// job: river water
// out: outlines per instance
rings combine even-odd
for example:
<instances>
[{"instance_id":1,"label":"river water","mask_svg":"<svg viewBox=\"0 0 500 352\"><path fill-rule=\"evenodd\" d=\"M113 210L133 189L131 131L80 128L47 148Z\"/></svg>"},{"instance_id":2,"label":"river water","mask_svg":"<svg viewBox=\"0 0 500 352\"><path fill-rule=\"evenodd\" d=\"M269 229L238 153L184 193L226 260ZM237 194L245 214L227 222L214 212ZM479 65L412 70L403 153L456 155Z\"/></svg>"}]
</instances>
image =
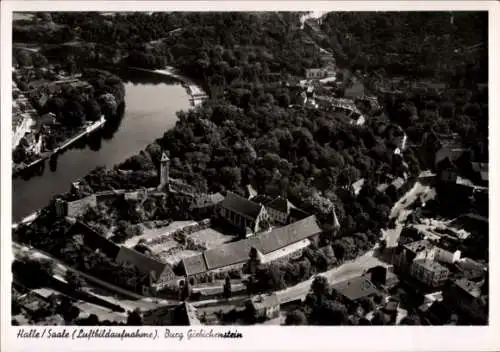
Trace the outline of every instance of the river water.
<instances>
[{"instance_id":1,"label":"river water","mask_svg":"<svg viewBox=\"0 0 500 352\"><path fill-rule=\"evenodd\" d=\"M46 161L44 166L35 172L12 179L12 221L15 222L48 204L55 195L68 191L72 182L83 177L96 167L100 166L111 167L116 164L135 154L155 139L161 137L165 131L173 127L177 120L176 111L186 110L190 107L188 94L183 86L170 78L158 74L128 70L116 72L124 81L126 94L124 109L114 121L109 121L102 130L87 139L77 142L73 148L58 156L56 160Z\"/></svg>"}]
</instances>

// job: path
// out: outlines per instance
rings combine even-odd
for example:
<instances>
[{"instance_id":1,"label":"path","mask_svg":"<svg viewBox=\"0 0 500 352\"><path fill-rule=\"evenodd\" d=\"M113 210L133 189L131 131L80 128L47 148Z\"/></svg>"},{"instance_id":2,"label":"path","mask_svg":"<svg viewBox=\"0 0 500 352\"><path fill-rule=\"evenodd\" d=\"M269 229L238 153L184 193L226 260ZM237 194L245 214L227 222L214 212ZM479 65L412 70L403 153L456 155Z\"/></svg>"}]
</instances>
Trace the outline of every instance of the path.
<instances>
[{"instance_id":1,"label":"path","mask_svg":"<svg viewBox=\"0 0 500 352\"><path fill-rule=\"evenodd\" d=\"M395 219L395 226L396 227L382 230L382 238L386 240L386 244L387 248L396 247L399 241L399 238L407 218L414 210L408 209L418 200L427 201L435 196L435 191L432 187L425 185L418 181L416 181L413 187L397 201L391 210L391 213L388 219Z\"/></svg>"},{"instance_id":2,"label":"path","mask_svg":"<svg viewBox=\"0 0 500 352\"><path fill-rule=\"evenodd\" d=\"M177 301L160 299L155 299L142 296L135 293L112 284L108 283L93 276L72 268L45 252L34 248L30 248L14 242L12 244L13 252L16 257L20 257L23 255L33 258L42 258L51 261L54 265L54 276L59 279L65 281L65 277L68 270L75 272L85 279L87 283L86 291L102 298L112 303L122 306L127 309L150 309L160 305L173 305L177 303ZM112 295L101 295L97 294L92 290L103 288L114 294ZM115 297L119 295L128 297L128 299L120 299ZM94 283L97 287L90 285L90 282Z\"/></svg>"},{"instance_id":3,"label":"path","mask_svg":"<svg viewBox=\"0 0 500 352\"><path fill-rule=\"evenodd\" d=\"M372 250L365 254L340 266L319 274L317 274L326 277L330 285L355 277L362 275L367 270L378 265L387 266L387 264L374 257L374 251ZM313 277L292 287L276 292L281 305L282 304L296 300L305 298L309 291L314 278Z\"/></svg>"}]
</instances>

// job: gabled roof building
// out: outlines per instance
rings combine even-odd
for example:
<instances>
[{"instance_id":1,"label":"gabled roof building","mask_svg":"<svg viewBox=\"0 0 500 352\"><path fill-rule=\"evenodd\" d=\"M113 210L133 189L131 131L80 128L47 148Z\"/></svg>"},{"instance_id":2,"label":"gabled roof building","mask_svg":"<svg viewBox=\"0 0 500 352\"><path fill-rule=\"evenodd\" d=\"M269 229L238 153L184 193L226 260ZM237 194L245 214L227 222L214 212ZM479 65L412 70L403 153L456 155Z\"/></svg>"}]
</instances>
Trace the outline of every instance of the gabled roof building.
<instances>
[{"instance_id":1,"label":"gabled roof building","mask_svg":"<svg viewBox=\"0 0 500 352\"><path fill-rule=\"evenodd\" d=\"M184 258L182 262L185 272L188 276L214 271L226 271L230 269L240 267L248 261L250 252L252 248L256 249L262 262L269 262L295 253L306 247L310 243L308 239L322 232L317 221L315 216L311 216L304 219L283 227L278 228L235 242L225 244L215 248L209 249L198 255L192 257Z\"/></svg>"}]
</instances>

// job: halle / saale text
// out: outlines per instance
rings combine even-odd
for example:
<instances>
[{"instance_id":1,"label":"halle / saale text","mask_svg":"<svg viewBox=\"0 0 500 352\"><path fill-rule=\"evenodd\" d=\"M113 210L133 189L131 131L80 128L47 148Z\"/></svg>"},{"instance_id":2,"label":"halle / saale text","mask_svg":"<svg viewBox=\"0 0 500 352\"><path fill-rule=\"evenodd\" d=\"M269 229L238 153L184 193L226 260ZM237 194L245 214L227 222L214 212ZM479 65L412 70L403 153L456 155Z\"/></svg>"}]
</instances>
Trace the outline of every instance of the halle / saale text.
<instances>
[{"instance_id":1,"label":"halle / saale text","mask_svg":"<svg viewBox=\"0 0 500 352\"><path fill-rule=\"evenodd\" d=\"M55 331L52 329L47 329L49 330L44 329L41 333L38 329L30 329L28 330L24 329L20 329L17 334L17 338L42 338L46 336L48 338L69 338L70 336L69 332L65 329L61 331Z\"/></svg>"}]
</instances>

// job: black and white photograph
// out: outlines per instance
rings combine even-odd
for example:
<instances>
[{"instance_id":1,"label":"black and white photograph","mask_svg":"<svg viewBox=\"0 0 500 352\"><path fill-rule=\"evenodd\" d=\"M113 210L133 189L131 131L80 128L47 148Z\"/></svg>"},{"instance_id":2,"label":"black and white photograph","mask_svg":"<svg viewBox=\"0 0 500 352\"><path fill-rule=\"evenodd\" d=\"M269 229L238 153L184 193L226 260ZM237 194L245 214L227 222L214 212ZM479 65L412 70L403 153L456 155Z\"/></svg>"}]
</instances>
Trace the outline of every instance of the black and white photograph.
<instances>
[{"instance_id":1,"label":"black and white photograph","mask_svg":"<svg viewBox=\"0 0 500 352\"><path fill-rule=\"evenodd\" d=\"M10 291L10 315L6 322L27 334L33 326L193 326L197 328L261 326L486 326L490 325L489 192L489 11L332 11L223 11L143 11L59 11L55 5L50 11L12 11L8 73L11 117L2 115L2 129L8 129L9 162L2 160L2 173L11 179L10 248L11 282L1 292Z\"/></svg>"}]
</instances>

